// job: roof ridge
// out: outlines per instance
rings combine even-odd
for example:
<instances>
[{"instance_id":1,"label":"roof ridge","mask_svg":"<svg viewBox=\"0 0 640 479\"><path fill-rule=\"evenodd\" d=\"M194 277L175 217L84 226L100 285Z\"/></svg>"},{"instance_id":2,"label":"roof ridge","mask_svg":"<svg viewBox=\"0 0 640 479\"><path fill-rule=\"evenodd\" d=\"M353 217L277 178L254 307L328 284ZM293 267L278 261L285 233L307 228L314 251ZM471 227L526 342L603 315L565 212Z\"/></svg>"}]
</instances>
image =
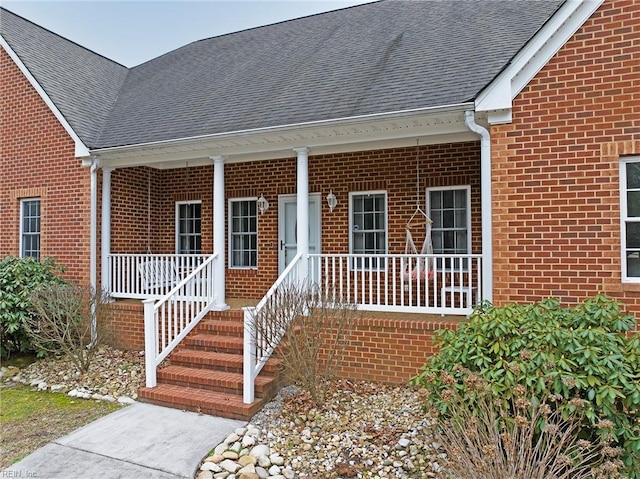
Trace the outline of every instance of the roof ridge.
<instances>
[{"instance_id":1,"label":"roof ridge","mask_svg":"<svg viewBox=\"0 0 640 479\"><path fill-rule=\"evenodd\" d=\"M330 14L341 11L349 10L374 4L387 2L389 0L371 0L364 3L338 8L332 10L306 15L303 16L252 27L220 34L195 40L168 51L156 57L147 60L130 68L131 70L147 64L183 48L203 42L209 41L243 33L257 30L287 23L294 22L318 16Z\"/></svg>"},{"instance_id":2,"label":"roof ridge","mask_svg":"<svg viewBox=\"0 0 640 479\"><path fill-rule=\"evenodd\" d=\"M106 60L129 70L130 68L108 57L82 45L49 29L30 20L14 12L7 8L0 5L0 13L4 12L3 11L15 16L39 29L47 32L86 51L102 58Z\"/></svg>"}]
</instances>

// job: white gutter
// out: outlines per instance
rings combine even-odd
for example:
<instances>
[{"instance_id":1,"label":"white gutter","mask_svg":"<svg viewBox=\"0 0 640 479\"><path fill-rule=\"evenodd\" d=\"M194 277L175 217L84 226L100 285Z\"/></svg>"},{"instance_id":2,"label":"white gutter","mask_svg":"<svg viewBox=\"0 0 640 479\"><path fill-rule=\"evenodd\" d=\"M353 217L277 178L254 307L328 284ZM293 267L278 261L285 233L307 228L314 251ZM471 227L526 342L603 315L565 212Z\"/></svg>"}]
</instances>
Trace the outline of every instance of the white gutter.
<instances>
[{"instance_id":1,"label":"white gutter","mask_svg":"<svg viewBox=\"0 0 640 479\"><path fill-rule=\"evenodd\" d=\"M93 154L106 154L114 152L125 152L131 150L153 148L170 147L211 140L223 140L256 135L272 134L295 129L321 127L342 126L370 121L376 121L391 120L395 118L405 118L413 115L417 116L427 113L463 112L468 108L474 107L474 102L465 102L465 103L390 112L333 119L298 123L268 127L196 136L127 145L92 149Z\"/></svg>"},{"instance_id":2,"label":"white gutter","mask_svg":"<svg viewBox=\"0 0 640 479\"><path fill-rule=\"evenodd\" d=\"M492 217L492 197L491 174L491 145L490 134L487 129L476 123L473 109L465 111L465 123L471 131L480 135L481 139L481 212L482 234L482 255L483 259L482 270L482 299L492 301L493 285Z\"/></svg>"}]
</instances>

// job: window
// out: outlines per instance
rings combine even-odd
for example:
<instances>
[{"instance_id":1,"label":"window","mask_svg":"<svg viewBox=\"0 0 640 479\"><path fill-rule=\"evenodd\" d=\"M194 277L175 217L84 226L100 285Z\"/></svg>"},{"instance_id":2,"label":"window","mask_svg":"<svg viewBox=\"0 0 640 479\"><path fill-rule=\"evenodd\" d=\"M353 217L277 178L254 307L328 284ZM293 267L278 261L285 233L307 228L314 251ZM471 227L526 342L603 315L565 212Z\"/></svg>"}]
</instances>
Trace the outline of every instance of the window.
<instances>
[{"instance_id":1,"label":"window","mask_svg":"<svg viewBox=\"0 0 640 479\"><path fill-rule=\"evenodd\" d=\"M635 157L622 160L620 172L621 188L621 221L622 265L622 280L625 282L640 282L640 157Z\"/></svg>"},{"instance_id":2,"label":"window","mask_svg":"<svg viewBox=\"0 0 640 479\"><path fill-rule=\"evenodd\" d=\"M41 224L41 202L39 198L22 199L20 205L21 214L20 233L21 240L20 245L20 257L32 257L38 260L40 259L40 246Z\"/></svg>"},{"instance_id":3,"label":"window","mask_svg":"<svg viewBox=\"0 0 640 479\"><path fill-rule=\"evenodd\" d=\"M177 254L200 254L202 250L201 239L201 202L178 202L176 205L176 250Z\"/></svg>"},{"instance_id":4,"label":"window","mask_svg":"<svg viewBox=\"0 0 640 479\"><path fill-rule=\"evenodd\" d=\"M256 199L251 199L230 200L230 229L230 260L230 268L257 268L257 204Z\"/></svg>"},{"instance_id":5,"label":"window","mask_svg":"<svg viewBox=\"0 0 640 479\"><path fill-rule=\"evenodd\" d=\"M387 253L387 208L385 192L367 192L363 193L350 193L350 229L351 233L350 250L352 254L365 254L370 255ZM351 266L355 269L385 269L384 259L364 257L366 258L355 258Z\"/></svg>"},{"instance_id":6,"label":"window","mask_svg":"<svg viewBox=\"0 0 640 479\"><path fill-rule=\"evenodd\" d=\"M462 187L432 188L427 190L427 210L432 221L432 240L434 254L468 254L471 250L470 193L470 186ZM438 259L437 264L438 269L468 269L468 259L450 259Z\"/></svg>"}]
</instances>

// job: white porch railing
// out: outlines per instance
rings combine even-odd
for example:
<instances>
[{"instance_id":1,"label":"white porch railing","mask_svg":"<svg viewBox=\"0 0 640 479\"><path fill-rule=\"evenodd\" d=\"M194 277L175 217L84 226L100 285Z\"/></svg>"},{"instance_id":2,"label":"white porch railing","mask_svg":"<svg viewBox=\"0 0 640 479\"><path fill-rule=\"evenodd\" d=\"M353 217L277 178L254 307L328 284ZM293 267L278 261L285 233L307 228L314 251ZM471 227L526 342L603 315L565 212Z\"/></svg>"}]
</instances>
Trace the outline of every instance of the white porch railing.
<instances>
[{"instance_id":1,"label":"white porch railing","mask_svg":"<svg viewBox=\"0 0 640 479\"><path fill-rule=\"evenodd\" d=\"M107 258L107 271L106 286L112 297L117 298L124 298L143 299L154 298L158 299L166 295L179 283L181 279L186 277L207 259L209 255L199 254L108 254Z\"/></svg>"},{"instance_id":2,"label":"white porch railing","mask_svg":"<svg viewBox=\"0 0 640 479\"><path fill-rule=\"evenodd\" d=\"M449 255L438 254L424 255L397 255L313 254L309 255L308 279L299 277L299 266L303 259L299 253L277 280L257 306L244 308L244 381L243 402L252 403L255 397L254 390L255 380L287 329L271 330L263 323L261 315L265 308L277 307L282 291L295 282L307 281L316 286L329 301L339 300L355 304L360 310L457 315L467 315L482 297L482 255L465 254ZM291 317L277 323L281 325L295 318Z\"/></svg>"},{"instance_id":3,"label":"white porch railing","mask_svg":"<svg viewBox=\"0 0 640 479\"><path fill-rule=\"evenodd\" d=\"M381 255L347 254L310 254L309 259L309 277L318 283L328 297L342 298L347 302L356 304L359 309L374 311L466 315L471 313L473 307L482 297L482 269L481 255L467 254L442 254L420 255L393 254Z\"/></svg>"},{"instance_id":4,"label":"white porch railing","mask_svg":"<svg viewBox=\"0 0 640 479\"><path fill-rule=\"evenodd\" d=\"M186 336L208 312L215 301L214 292L215 273L214 265L219 256L215 254L210 256L199 265L157 302L154 298L144 300L146 387L156 387L156 368L168 355Z\"/></svg>"},{"instance_id":5,"label":"white porch railing","mask_svg":"<svg viewBox=\"0 0 640 479\"><path fill-rule=\"evenodd\" d=\"M243 402L249 404L253 402L255 397L255 379L273 353L275 347L284 336L285 330L274 330L267 328L268 324L262 324L266 327L255 327L262 323L260 314L265 308L277 306L282 290L286 291L288 286L300 280L299 275L299 266L302 260L302 254L297 254L259 303L254 307L244 307L244 344L243 353L244 357L243 370ZM293 317L287 319L292 322ZM269 338L264 336L269 334Z\"/></svg>"}]
</instances>

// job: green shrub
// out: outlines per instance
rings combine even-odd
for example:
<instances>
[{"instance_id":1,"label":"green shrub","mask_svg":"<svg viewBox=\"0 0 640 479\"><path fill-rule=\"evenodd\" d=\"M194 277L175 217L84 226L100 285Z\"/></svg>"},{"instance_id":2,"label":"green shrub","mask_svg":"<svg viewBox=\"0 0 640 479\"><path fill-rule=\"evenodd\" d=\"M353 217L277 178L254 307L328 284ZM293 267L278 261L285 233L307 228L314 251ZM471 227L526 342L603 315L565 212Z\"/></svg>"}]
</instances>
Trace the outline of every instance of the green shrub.
<instances>
[{"instance_id":1,"label":"green shrub","mask_svg":"<svg viewBox=\"0 0 640 479\"><path fill-rule=\"evenodd\" d=\"M430 360L412 382L425 388L430 394L430 401L441 411L446 412L447 404L441 393L452 385L464 396L467 392L465 382L470 374L475 374L487 381L495 395L507 401L513 401L517 384L523 386L540 398L555 396L564 398L555 405L565 417L575 411L579 404L585 404L580 435L594 442L606 428L614 445L622 449L621 457L631 479L640 479L640 334L632 334L638 322L634 316L622 314L617 301L599 295L571 308L562 308L556 299L549 299L530 305L511 305L502 307L482 306L473 313L469 322L460 326L457 331L446 330L439 334L441 351ZM610 422L611 428L597 427Z\"/></svg>"},{"instance_id":2,"label":"green shrub","mask_svg":"<svg viewBox=\"0 0 640 479\"><path fill-rule=\"evenodd\" d=\"M65 282L58 275L63 269L57 265L53 259L47 258L42 263L32 258L20 258L8 256L0 261L0 356L9 356L11 352L16 351L22 352L29 351L35 351L24 328L25 321L29 316L31 305L30 299L33 292L40 286ZM36 351L42 355L43 351Z\"/></svg>"}]
</instances>

